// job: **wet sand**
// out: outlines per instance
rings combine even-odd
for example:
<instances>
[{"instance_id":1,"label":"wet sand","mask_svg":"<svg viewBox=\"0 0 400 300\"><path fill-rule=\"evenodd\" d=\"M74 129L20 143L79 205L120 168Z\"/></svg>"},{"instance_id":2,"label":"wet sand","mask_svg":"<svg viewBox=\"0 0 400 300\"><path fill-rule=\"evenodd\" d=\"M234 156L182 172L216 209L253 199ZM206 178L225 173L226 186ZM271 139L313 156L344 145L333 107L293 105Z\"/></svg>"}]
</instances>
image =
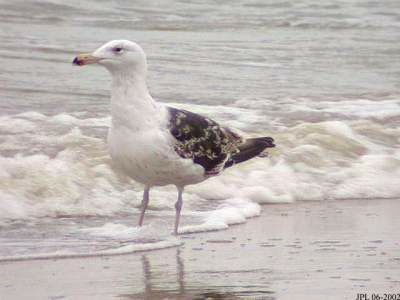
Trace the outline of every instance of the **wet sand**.
<instances>
[{"instance_id":1,"label":"wet sand","mask_svg":"<svg viewBox=\"0 0 400 300\"><path fill-rule=\"evenodd\" d=\"M356 299L358 293L400 293L400 241L399 237L400 221L399 217L400 201L379 199L312 202L300 202L289 204L265 205L261 216L250 220L245 224L234 226L224 231L184 235L180 237L184 243L181 247L116 256L66 259L32 260L0 263L0 299L238 299Z\"/></svg>"}]
</instances>

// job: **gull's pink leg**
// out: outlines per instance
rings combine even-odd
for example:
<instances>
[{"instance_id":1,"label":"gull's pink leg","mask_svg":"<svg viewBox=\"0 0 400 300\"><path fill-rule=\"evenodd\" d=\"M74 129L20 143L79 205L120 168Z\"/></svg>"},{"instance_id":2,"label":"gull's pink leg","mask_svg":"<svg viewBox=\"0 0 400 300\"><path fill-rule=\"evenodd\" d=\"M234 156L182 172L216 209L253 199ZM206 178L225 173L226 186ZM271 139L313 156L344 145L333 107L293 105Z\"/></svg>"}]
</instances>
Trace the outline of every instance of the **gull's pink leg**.
<instances>
[{"instance_id":1,"label":"gull's pink leg","mask_svg":"<svg viewBox=\"0 0 400 300\"><path fill-rule=\"evenodd\" d=\"M177 235L178 233L178 229L180 218L180 214L182 206L182 199L183 187L177 187L178 189L178 199L176 203L175 204L176 213L175 220L174 234Z\"/></svg>"},{"instance_id":2,"label":"gull's pink leg","mask_svg":"<svg viewBox=\"0 0 400 300\"><path fill-rule=\"evenodd\" d=\"M142 203L141 206L141 212L139 220L139 224L137 225L141 226L143 225L144 215L148 205L149 201L149 193L150 187L148 187L146 186L144 190Z\"/></svg>"}]
</instances>

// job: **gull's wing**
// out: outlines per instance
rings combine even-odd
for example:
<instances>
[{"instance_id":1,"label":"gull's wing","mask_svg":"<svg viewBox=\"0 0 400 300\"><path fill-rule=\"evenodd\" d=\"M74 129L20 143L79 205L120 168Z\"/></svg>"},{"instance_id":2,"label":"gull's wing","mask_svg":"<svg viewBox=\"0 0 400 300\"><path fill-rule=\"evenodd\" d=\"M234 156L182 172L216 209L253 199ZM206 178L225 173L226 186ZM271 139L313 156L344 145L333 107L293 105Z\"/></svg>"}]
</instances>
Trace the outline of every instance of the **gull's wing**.
<instances>
[{"instance_id":1,"label":"gull's wing","mask_svg":"<svg viewBox=\"0 0 400 300\"><path fill-rule=\"evenodd\" d=\"M167 107L169 115L169 130L176 140L175 150L181 157L192 159L194 163L200 164L205 170L205 175L216 175L224 168L225 164L231 157L240 152L239 146L243 143L243 139L238 135L226 128L219 126L215 121L192 112L171 107Z\"/></svg>"}]
</instances>

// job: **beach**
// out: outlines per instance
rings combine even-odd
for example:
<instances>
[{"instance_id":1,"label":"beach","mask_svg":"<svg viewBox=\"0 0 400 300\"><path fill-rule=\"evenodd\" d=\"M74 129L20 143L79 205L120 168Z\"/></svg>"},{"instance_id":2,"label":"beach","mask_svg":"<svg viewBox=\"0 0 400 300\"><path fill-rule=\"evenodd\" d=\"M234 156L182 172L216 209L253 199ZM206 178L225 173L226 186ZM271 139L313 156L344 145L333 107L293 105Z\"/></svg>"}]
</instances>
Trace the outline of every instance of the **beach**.
<instances>
[{"instance_id":1,"label":"beach","mask_svg":"<svg viewBox=\"0 0 400 300\"><path fill-rule=\"evenodd\" d=\"M287 204L264 205L262 214L242 225L233 226L223 231L181 235L182 246L165 249L123 255L82 258L30 260L0 263L0 291L1 299L208 299L265 299L356 299L358 293L395 294L400 292L400 260L398 232L400 228L398 213L400 206L398 199L388 200L373 200L316 201Z\"/></svg>"},{"instance_id":2,"label":"beach","mask_svg":"<svg viewBox=\"0 0 400 300\"><path fill-rule=\"evenodd\" d=\"M0 254L0 300L43 299L330 299L379 300L394 300L384 294L400 293L399 213L400 209L400 42L400 1L377 1L301 0L292 2L254 0L222 1L94 1L31 0L21 1L0 0ZM160 104L201 114L247 138L268 136L274 138L276 147L258 157L226 169L222 174L185 188L179 237L172 236L177 195L175 186L152 187L143 227L137 227L144 187L118 171L110 156L107 135L112 123L110 97L111 77L105 70L93 65L79 68L71 63L78 53L92 52L104 43L116 39L127 39L140 44L147 56L148 68L147 83L151 96Z\"/></svg>"}]
</instances>

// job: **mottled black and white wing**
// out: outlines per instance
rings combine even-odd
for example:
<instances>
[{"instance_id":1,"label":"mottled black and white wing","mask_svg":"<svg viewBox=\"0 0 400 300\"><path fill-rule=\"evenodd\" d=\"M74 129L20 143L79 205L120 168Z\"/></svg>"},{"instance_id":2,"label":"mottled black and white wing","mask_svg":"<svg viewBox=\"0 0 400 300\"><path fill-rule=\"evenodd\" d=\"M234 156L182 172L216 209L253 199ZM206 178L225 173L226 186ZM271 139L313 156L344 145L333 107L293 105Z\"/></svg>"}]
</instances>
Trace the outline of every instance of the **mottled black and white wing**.
<instances>
[{"instance_id":1,"label":"mottled black and white wing","mask_svg":"<svg viewBox=\"0 0 400 300\"><path fill-rule=\"evenodd\" d=\"M176 140L175 150L181 157L192 159L194 163L200 164L205 170L205 175L217 175L224 167L226 162L234 155L240 152L239 147L243 142L242 138L228 129L220 126L214 121L210 119L189 111L168 107L169 117L169 130Z\"/></svg>"}]
</instances>

